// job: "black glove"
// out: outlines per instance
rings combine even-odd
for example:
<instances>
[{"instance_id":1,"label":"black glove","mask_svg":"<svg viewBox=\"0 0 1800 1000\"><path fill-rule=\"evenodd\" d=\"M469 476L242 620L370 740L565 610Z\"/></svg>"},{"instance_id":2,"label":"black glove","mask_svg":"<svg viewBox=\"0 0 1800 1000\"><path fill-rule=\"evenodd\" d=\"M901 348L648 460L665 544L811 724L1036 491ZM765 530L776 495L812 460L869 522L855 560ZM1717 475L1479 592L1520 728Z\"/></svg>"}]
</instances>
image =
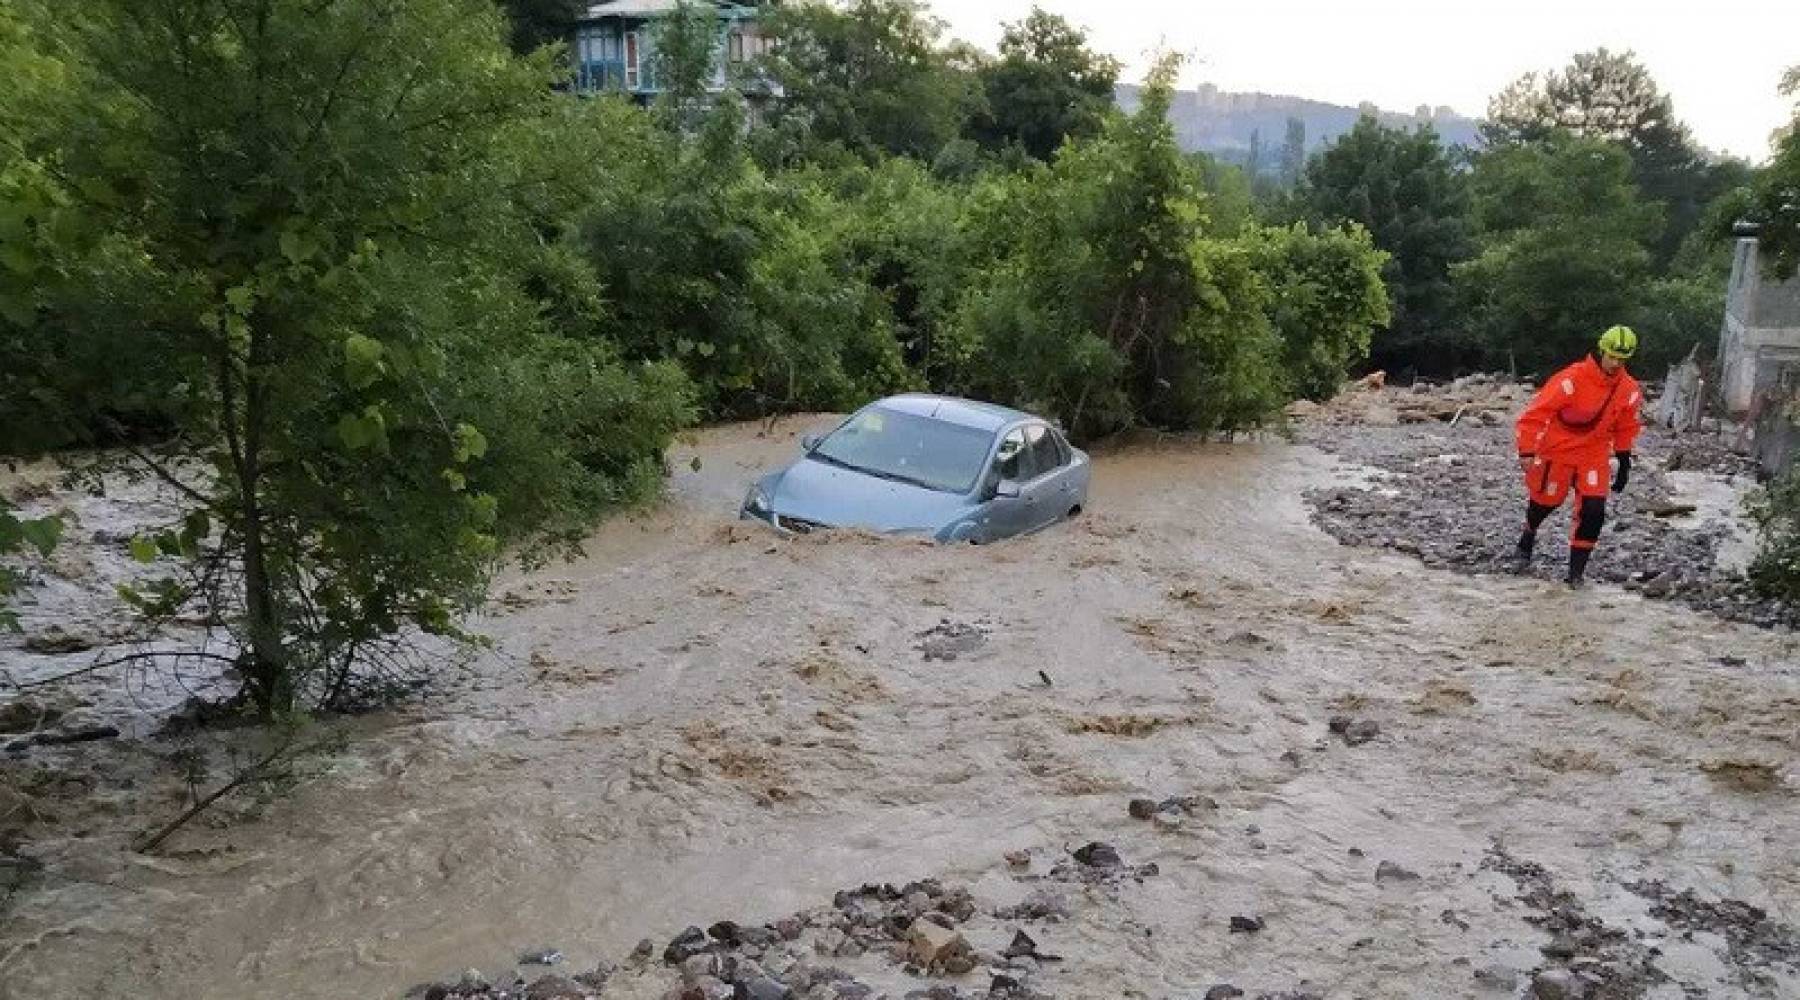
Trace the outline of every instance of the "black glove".
<instances>
[{"instance_id":1,"label":"black glove","mask_svg":"<svg viewBox=\"0 0 1800 1000\"><path fill-rule=\"evenodd\" d=\"M1629 481L1632 464L1632 454L1628 452L1618 452L1617 457L1617 471L1611 487L1613 493L1623 492Z\"/></svg>"}]
</instances>

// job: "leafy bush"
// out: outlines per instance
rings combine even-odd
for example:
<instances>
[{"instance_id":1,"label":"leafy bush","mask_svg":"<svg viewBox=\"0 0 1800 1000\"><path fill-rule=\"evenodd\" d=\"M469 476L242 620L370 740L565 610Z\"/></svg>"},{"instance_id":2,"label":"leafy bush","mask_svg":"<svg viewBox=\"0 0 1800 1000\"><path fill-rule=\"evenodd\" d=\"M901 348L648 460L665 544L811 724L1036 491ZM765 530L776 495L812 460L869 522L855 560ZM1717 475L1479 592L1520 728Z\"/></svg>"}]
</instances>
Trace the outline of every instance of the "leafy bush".
<instances>
[{"instance_id":1,"label":"leafy bush","mask_svg":"<svg viewBox=\"0 0 1800 1000\"><path fill-rule=\"evenodd\" d=\"M1290 228L1266 229L1256 236L1257 270L1268 286L1270 318L1283 346L1283 364L1294 391L1306 398L1322 401L1337 393L1349 368L1368 357L1373 331L1389 322L1388 295L1380 274L1387 255L1375 248L1368 232L1360 227L1309 232L1302 224Z\"/></svg>"},{"instance_id":2,"label":"leafy bush","mask_svg":"<svg viewBox=\"0 0 1800 1000\"><path fill-rule=\"evenodd\" d=\"M1752 508L1752 514L1761 531L1761 548L1750 569L1750 577L1754 585L1766 595L1792 601L1800 601L1800 469L1795 469L1767 486Z\"/></svg>"}]
</instances>

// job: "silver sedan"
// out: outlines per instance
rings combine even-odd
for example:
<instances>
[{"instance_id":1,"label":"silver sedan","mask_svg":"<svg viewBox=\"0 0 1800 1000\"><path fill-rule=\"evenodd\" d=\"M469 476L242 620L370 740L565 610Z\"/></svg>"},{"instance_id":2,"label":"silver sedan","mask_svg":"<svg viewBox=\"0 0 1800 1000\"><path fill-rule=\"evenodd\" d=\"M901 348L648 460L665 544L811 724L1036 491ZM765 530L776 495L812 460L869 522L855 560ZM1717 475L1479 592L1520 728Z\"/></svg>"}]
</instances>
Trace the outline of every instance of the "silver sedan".
<instances>
[{"instance_id":1,"label":"silver sedan","mask_svg":"<svg viewBox=\"0 0 1800 1000\"><path fill-rule=\"evenodd\" d=\"M1044 419L1004 407L950 397L910 394L883 399L858 411L823 438L807 437L802 456L782 470L761 478L747 494L739 514L801 534L820 527L851 527L951 541L984 542L1040 530L1085 508L1091 472L1090 459Z\"/></svg>"}]
</instances>

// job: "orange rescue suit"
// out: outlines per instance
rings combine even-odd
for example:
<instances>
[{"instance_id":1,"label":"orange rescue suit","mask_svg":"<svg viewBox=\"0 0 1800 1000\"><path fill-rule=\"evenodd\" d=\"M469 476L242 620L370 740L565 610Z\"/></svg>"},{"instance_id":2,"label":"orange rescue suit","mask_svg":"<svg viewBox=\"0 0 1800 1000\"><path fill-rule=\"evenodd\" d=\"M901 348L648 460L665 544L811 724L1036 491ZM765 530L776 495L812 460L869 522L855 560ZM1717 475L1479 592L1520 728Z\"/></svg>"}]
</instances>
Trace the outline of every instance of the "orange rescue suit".
<instances>
[{"instance_id":1,"label":"orange rescue suit","mask_svg":"<svg viewBox=\"0 0 1800 1000\"><path fill-rule=\"evenodd\" d=\"M1526 473L1526 484L1533 503L1556 508L1571 491L1584 498L1605 498L1613 478L1609 463L1614 453L1631 452L1642 427L1639 411L1643 396L1639 384L1623 367L1609 377L1592 355L1559 372L1545 383L1516 422L1516 438L1519 455L1535 459Z\"/></svg>"}]
</instances>

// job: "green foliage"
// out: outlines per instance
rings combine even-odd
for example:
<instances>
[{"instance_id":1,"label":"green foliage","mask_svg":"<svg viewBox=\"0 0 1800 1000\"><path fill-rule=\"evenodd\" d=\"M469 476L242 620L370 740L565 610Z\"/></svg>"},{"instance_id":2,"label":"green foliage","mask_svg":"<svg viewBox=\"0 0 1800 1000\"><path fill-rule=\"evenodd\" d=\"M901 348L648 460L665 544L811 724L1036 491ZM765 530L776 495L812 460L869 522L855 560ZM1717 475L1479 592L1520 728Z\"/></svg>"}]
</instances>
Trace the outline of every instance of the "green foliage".
<instances>
[{"instance_id":1,"label":"green foliage","mask_svg":"<svg viewBox=\"0 0 1800 1000\"><path fill-rule=\"evenodd\" d=\"M17 615L9 607L11 600L26 580L24 569L34 557L39 560L48 558L59 543L64 527L60 518L54 516L34 519L20 519L4 500L0 498L0 631L19 632Z\"/></svg>"},{"instance_id":2,"label":"green foliage","mask_svg":"<svg viewBox=\"0 0 1800 1000\"><path fill-rule=\"evenodd\" d=\"M497 0L510 22L509 42L515 53L526 54L546 45L567 41L573 31L576 19L588 6L587 0Z\"/></svg>"},{"instance_id":3,"label":"green foliage","mask_svg":"<svg viewBox=\"0 0 1800 1000\"><path fill-rule=\"evenodd\" d=\"M876 289L840 271L835 232L840 208L814 173L767 173L743 149L734 106L728 103L714 112L703 134L689 140L640 132L630 140L640 158L624 164L585 214L581 242L609 301L610 324L629 359L676 361L695 377L705 412L718 418L800 407L831 410L907 384L898 345Z\"/></svg>"},{"instance_id":4,"label":"green foliage","mask_svg":"<svg viewBox=\"0 0 1800 1000\"><path fill-rule=\"evenodd\" d=\"M1006 25L1000 42L998 59L978 71L987 104L970 124L970 133L988 148L1018 147L1036 159L1047 161L1066 138L1083 138L1097 133L1113 104L1120 64L1114 59L1089 50L1086 34L1061 17L1035 7L1023 21Z\"/></svg>"},{"instance_id":5,"label":"green foliage","mask_svg":"<svg viewBox=\"0 0 1800 1000\"><path fill-rule=\"evenodd\" d=\"M1541 143L1491 151L1477 159L1472 179L1480 255L1452 269L1465 326L1493 361L1529 371L1547 369L1589 350L1599 329L1633 317L1651 262L1647 246L1659 230L1659 212L1640 200L1630 177L1630 161L1623 151L1603 141L1560 135Z\"/></svg>"},{"instance_id":6,"label":"green foliage","mask_svg":"<svg viewBox=\"0 0 1800 1000\"><path fill-rule=\"evenodd\" d=\"M1680 362L1697 346L1704 354L1710 352L1718 337L1718 329L1725 309L1726 285L1724 280L1709 274L1652 280L1643 286L1628 324L1639 334L1641 347L1632 368L1650 378L1661 378L1669 367Z\"/></svg>"},{"instance_id":7,"label":"green foliage","mask_svg":"<svg viewBox=\"0 0 1800 1000\"><path fill-rule=\"evenodd\" d=\"M332 5L270 0L248 18L235 0L109 0L70 20L47 2L25 7L36 50L61 59L69 101L44 131L42 156L73 191L113 193L82 202L98 251L127 246L136 265L79 275L88 296L130 303L135 323L113 327L40 301L35 326L81 333L77 340L118 367L161 377L168 417L211 472L187 493L188 516L137 553L182 564L138 596L150 614L198 601L232 621L248 698L266 714L284 713L303 697L335 702L366 655L417 631L457 636L456 617L479 600L501 549L532 553L569 539L598 512L647 493L668 435L689 416L684 380L666 368L627 367L605 340L567 337L545 321L556 313L593 316L578 282L554 282L567 252L552 220L576 201L564 187L601 156L569 118L608 110L571 107L550 90L552 52L512 58L497 11L482 0L388 0ZM43 401L88 400L92 387L40 371ZM217 529L202 538L195 514Z\"/></svg>"},{"instance_id":8,"label":"green foliage","mask_svg":"<svg viewBox=\"0 0 1800 1000\"><path fill-rule=\"evenodd\" d=\"M1466 347L1458 348L1454 334L1459 325L1453 307L1450 268L1475 254L1468 180L1428 126L1411 132L1387 128L1366 116L1348 133L1310 161L1295 198L1301 217L1315 226L1352 222L1368 230L1376 246L1387 254L1382 272L1390 297L1391 325L1376 336L1371 350L1375 365L1391 369L1442 372L1473 360Z\"/></svg>"},{"instance_id":9,"label":"green foliage","mask_svg":"<svg viewBox=\"0 0 1800 1000\"><path fill-rule=\"evenodd\" d=\"M963 302L962 322L983 344L973 387L984 396L1027 405L1054 416L1080 436L1143 423L1172 428L1227 431L1255 426L1282 403L1277 341L1263 312L1264 290L1250 248L1240 242L1207 238L1197 177L1177 147L1166 117L1173 68L1166 64L1153 79L1137 115L1113 118L1097 138L1067 146L1047 172L1018 175L1001 193L988 231L1003 233L1006 247Z\"/></svg>"},{"instance_id":10,"label":"green foliage","mask_svg":"<svg viewBox=\"0 0 1800 1000\"><path fill-rule=\"evenodd\" d=\"M1304 397L1323 402L1337 393L1349 368L1368 358L1372 331L1390 320L1388 293L1380 275L1387 255L1375 247L1369 233L1360 227L1309 232L1304 225L1263 230L1257 243L1257 269L1269 288L1268 314L1283 347L1284 366L1295 392Z\"/></svg>"},{"instance_id":11,"label":"green foliage","mask_svg":"<svg viewBox=\"0 0 1800 1000\"><path fill-rule=\"evenodd\" d=\"M1614 53L1604 48L1577 54L1566 68L1543 75L1529 74L1507 88L1490 103L1488 122L1481 127L1485 141L1493 148L1550 141L1559 131L1613 143L1631 156L1633 178L1647 200L1663 205L1663 224L1651 246L1656 266L1664 268L1701 221L1706 206L1723 192L1743 182L1748 167L1733 161L1709 164L1687 129L1676 117L1671 100L1632 52Z\"/></svg>"},{"instance_id":12,"label":"green foliage","mask_svg":"<svg viewBox=\"0 0 1800 1000\"><path fill-rule=\"evenodd\" d=\"M1749 216L1761 226L1759 238L1770 275L1777 278L1792 276L1800 269L1800 65L1786 71L1780 93L1796 100L1793 116L1788 124L1776 135L1774 157L1755 181Z\"/></svg>"},{"instance_id":13,"label":"green foliage","mask_svg":"<svg viewBox=\"0 0 1800 1000\"><path fill-rule=\"evenodd\" d=\"M652 24L650 47L650 79L655 80L660 88L659 103L677 127L684 130L694 127L703 111L708 87L718 68L721 29L716 7L710 0L678 0L674 7Z\"/></svg>"},{"instance_id":14,"label":"green foliage","mask_svg":"<svg viewBox=\"0 0 1800 1000\"><path fill-rule=\"evenodd\" d=\"M1790 470L1786 475L1767 485L1751 507L1751 513L1760 530L1760 549L1749 571L1750 581L1765 595L1791 601L1800 600L1800 471Z\"/></svg>"},{"instance_id":15,"label":"green foliage","mask_svg":"<svg viewBox=\"0 0 1800 1000\"><path fill-rule=\"evenodd\" d=\"M768 68L787 93L776 121L804 137L806 146L836 145L868 158L883 153L931 160L960 132L979 99L973 75L939 44L943 27L918 0L851 0L840 7L820 2L781 4L767 14L767 29L778 45Z\"/></svg>"}]
</instances>

